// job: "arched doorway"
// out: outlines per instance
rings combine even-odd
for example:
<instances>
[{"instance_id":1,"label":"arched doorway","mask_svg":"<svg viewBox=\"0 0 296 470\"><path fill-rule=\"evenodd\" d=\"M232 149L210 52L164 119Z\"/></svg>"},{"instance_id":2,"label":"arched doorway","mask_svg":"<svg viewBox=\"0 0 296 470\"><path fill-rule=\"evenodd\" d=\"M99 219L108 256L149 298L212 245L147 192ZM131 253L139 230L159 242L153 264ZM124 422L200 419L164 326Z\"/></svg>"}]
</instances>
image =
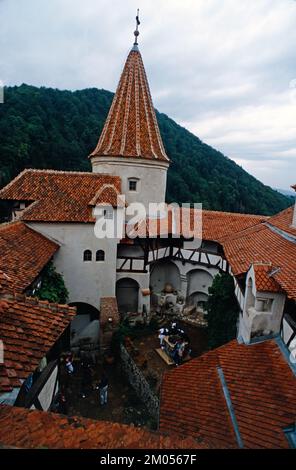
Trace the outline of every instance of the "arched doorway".
<instances>
[{"instance_id":1,"label":"arched doorway","mask_svg":"<svg viewBox=\"0 0 296 470\"><path fill-rule=\"evenodd\" d=\"M211 285L213 281L213 277L210 273L205 270L198 269L194 269L187 273L187 282L188 280L187 289L187 303L190 305L194 305L203 309L204 305L208 298L208 290Z\"/></svg>"},{"instance_id":2,"label":"arched doorway","mask_svg":"<svg viewBox=\"0 0 296 470\"><path fill-rule=\"evenodd\" d=\"M204 311L205 309L205 305L208 299L208 295L204 293L198 291L196 292L191 293L187 300L187 304L190 305L195 305L199 310Z\"/></svg>"},{"instance_id":3,"label":"arched doorway","mask_svg":"<svg viewBox=\"0 0 296 470\"><path fill-rule=\"evenodd\" d=\"M150 285L153 293L158 293L162 292L166 284L171 284L174 290L180 290L181 286L181 280L180 273L179 269L176 264L171 261L167 260L161 260L163 261L158 261L151 265Z\"/></svg>"},{"instance_id":4,"label":"arched doorway","mask_svg":"<svg viewBox=\"0 0 296 470\"><path fill-rule=\"evenodd\" d=\"M129 278L121 278L116 283L116 296L118 307L120 314L129 312L134 313L138 312L139 287L138 282L133 279Z\"/></svg>"},{"instance_id":5,"label":"arched doorway","mask_svg":"<svg viewBox=\"0 0 296 470\"><path fill-rule=\"evenodd\" d=\"M99 310L89 304L81 302L75 302L68 305L76 307L77 313L71 322L70 328L71 330L71 345L75 345L87 340L91 343L95 343L98 341L99 333Z\"/></svg>"}]
</instances>

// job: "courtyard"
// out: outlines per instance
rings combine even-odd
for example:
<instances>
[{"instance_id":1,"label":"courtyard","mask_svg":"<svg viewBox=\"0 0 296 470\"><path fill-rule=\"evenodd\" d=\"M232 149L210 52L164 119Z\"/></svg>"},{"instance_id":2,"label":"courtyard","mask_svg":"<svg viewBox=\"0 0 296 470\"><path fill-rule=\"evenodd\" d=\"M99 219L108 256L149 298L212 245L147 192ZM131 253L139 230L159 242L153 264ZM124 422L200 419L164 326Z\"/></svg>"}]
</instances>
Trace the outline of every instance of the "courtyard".
<instances>
[{"instance_id":1,"label":"courtyard","mask_svg":"<svg viewBox=\"0 0 296 470\"><path fill-rule=\"evenodd\" d=\"M152 429L157 429L157 421L151 417L145 405L137 395L129 383L121 367L121 361L119 357L110 364L103 362L101 358L92 368L92 382L85 392L85 398L82 397L82 385L83 375L82 366L78 360L75 364L75 373L68 379L67 390L67 414L80 416L93 419L116 422ZM176 366L170 366L157 354L156 350L159 346L158 331L154 330L147 334L147 329L143 335L138 335L134 338L128 336L125 346L133 360L149 384L155 395L159 395L160 387L163 374ZM181 322L179 324L186 332L190 339L191 351L191 358L197 357L207 350L207 336L206 329ZM99 383L103 369L105 371L109 381L108 394L108 401L106 405L100 406L99 393L95 386Z\"/></svg>"}]
</instances>

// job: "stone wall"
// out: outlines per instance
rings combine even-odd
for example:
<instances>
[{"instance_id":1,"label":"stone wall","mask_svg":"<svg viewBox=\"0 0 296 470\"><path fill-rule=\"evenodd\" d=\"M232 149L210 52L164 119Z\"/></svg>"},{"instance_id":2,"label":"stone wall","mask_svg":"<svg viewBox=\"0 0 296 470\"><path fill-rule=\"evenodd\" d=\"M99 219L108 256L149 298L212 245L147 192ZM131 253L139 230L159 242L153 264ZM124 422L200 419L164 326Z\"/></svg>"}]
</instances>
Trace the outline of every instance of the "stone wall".
<instances>
[{"instance_id":1,"label":"stone wall","mask_svg":"<svg viewBox=\"0 0 296 470\"><path fill-rule=\"evenodd\" d=\"M155 393L152 390L149 384L141 371L129 354L125 347L121 344L120 352L122 369L126 376L130 384L135 391L140 400L145 404L149 413L155 420L158 425L159 419L159 399Z\"/></svg>"}]
</instances>

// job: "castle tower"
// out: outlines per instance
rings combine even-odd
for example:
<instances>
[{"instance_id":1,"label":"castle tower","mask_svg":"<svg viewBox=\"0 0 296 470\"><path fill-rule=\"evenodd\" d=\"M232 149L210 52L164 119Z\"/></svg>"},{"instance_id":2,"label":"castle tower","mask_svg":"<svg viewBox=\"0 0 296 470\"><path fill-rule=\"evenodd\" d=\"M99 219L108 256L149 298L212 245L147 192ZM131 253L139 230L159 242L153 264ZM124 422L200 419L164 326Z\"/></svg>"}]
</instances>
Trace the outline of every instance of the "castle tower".
<instances>
[{"instance_id":1,"label":"castle tower","mask_svg":"<svg viewBox=\"0 0 296 470\"><path fill-rule=\"evenodd\" d=\"M120 176L122 180L122 191L128 203L135 202L142 202L146 207L149 202L165 202L165 197L167 172L169 165L169 159L165 152L160 133L145 71L137 40L139 34L138 27L140 23L137 15L137 24L134 44L128 56L106 121L97 146L90 156L93 172L110 174Z\"/></svg>"}]
</instances>

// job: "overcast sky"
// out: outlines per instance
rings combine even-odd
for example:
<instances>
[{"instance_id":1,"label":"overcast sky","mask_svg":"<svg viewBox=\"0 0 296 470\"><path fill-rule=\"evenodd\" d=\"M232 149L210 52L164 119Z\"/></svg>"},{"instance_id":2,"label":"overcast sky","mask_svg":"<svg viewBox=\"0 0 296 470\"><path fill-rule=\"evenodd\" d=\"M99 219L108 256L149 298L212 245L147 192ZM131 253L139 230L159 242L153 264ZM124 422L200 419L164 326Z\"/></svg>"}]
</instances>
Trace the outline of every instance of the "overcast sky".
<instances>
[{"instance_id":1,"label":"overcast sky","mask_svg":"<svg viewBox=\"0 0 296 470\"><path fill-rule=\"evenodd\" d=\"M114 92L127 54L133 42L136 7L140 8L140 32L139 43L149 80L155 107L165 113L235 161L263 182L274 187L288 189L296 180L296 0L290 0L33 0L0 0L0 79L7 85L26 83L74 90L89 87L105 88Z\"/></svg>"}]
</instances>

